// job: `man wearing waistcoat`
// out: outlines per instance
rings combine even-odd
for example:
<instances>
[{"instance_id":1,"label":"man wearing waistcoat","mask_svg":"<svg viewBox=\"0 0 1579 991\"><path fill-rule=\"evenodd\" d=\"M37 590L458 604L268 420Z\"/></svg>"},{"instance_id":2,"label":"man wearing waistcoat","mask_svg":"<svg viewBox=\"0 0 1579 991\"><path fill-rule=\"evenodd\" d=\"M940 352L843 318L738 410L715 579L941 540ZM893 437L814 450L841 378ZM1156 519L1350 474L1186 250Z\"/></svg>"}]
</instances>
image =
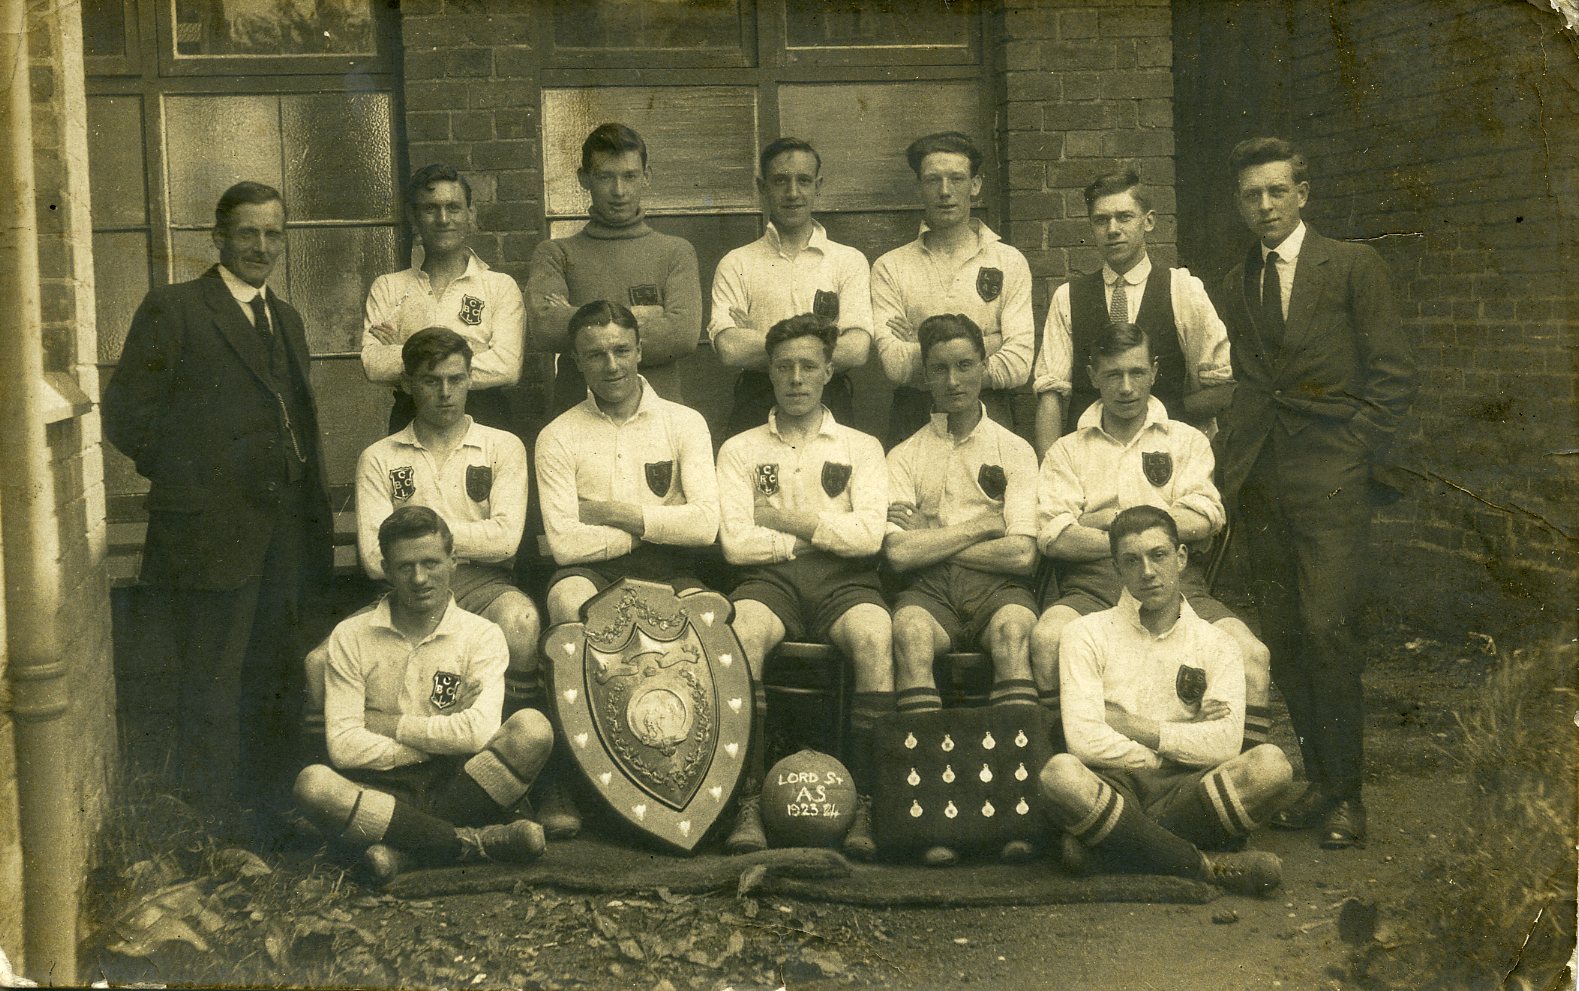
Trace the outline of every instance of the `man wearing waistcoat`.
<instances>
[{"instance_id":1,"label":"man wearing waistcoat","mask_svg":"<svg viewBox=\"0 0 1579 991\"><path fill-rule=\"evenodd\" d=\"M1287 140L1255 137L1236 146L1230 157L1240 213L1258 241L1223 281L1219 298L1232 346L1235 393L1223 420L1224 489L1247 541L1263 638L1271 651L1271 675L1286 701L1310 786L1303 796L1272 818L1272 825L1294 829L1317 828L1321 846L1338 850L1363 843L1366 825L1361 793L1364 713L1361 646L1355 628L1366 593L1372 506L1397 497L1387 451L1416 390L1413 353L1396 315L1387 268L1373 247L1326 239L1303 223L1300 214L1309 197L1306 159Z\"/></svg>"},{"instance_id":2,"label":"man wearing waistcoat","mask_svg":"<svg viewBox=\"0 0 1579 991\"><path fill-rule=\"evenodd\" d=\"M1214 416L1227 406L1233 389L1227 333L1202 283L1186 269L1155 266L1148 255L1146 237L1155 228L1155 216L1148 193L1133 168L1100 174L1083 190L1094 241L1105 260L1101 270L1074 279L1055 290L1043 330L1042 344L1033 375L1033 386L1039 397L1034 440L1037 453L1042 456L1058 437L1074 429L1082 413L1099 397L1094 384L1074 367L1110 323L1137 324L1147 333L1158 370L1152 394L1162 402L1170 419L1182 421L1210 434Z\"/></svg>"}]
</instances>

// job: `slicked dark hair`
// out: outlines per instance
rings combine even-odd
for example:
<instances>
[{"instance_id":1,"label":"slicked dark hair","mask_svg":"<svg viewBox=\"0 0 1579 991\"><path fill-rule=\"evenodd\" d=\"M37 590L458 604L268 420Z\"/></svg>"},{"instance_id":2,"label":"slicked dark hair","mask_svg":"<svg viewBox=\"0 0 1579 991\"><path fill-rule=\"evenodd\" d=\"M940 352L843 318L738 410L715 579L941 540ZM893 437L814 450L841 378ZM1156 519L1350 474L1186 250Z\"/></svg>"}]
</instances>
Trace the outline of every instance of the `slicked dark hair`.
<instances>
[{"instance_id":1,"label":"slicked dark hair","mask_svg":"<svg viewBox=\"0 0 1579 991\"><path fill-rule=\"evenodd\" d=\"M937 153L948 153L964 155L969 159L971 176L975 177L979 173L983 158L983 154L968 135L958 131L946 131L924 136L911 143L906 150L906 160L918 179L926 156Z\"/></svg>"},{"instance_id":2,"label":"slicked dark hair","mask_svg":"<svg viewBox=\"0 0 1579 991\"><path fill-rule=\"evenodd\" d=\"M406 205L414 207L417 196L439 182L455 182L461 186L468 207L472 206L472 189L467 179L453 166L443 163L432 163L414 171L405 185L403 193Z\"/></svg>"},{"instance_id":3,"label":"slicked dark hair","mask_svg":"<svg viewBox=\"0 0 1579 991\"><path fill-rule=\"evenodd\" d=\"M763 148L759 156L759 175L766 180L769 167L775 158L787 153L798 151L811 154L816 162L816 170L819 175L822 162L820 154L807 140L784 135Z\"/></svg>"},{"instance_id":4,"label":"slicked dark hair","mask_svg":"<svg viewBox=\"0 0 1579 991\"><path fill-rule=\"evenodd\" d=\"M1094 208L1095 201L1101 197L1131 192L1141 209L1148 212L1152 209L1151 201L1142 184L1138 172L1132 167L1101 173L1083 190L1084 199L1088 213Z\"/></svg>"},{"instance_id":5,"label":"slicked dark hair","mask_svg":"<svg viewBox=\"0 0 1579 991\"><path fill-rule=\"evenodd\" d=\"M647 147L640 134L628 126L617 122L609 122L600 125L592 131L582 144L580 172L591 171L593 154L600 153L617 156L630 151L639 152L641 164L645 168L648 162Z\"/></svg>"},{"instance_id":6,"label":"slicked dark hair","mask_svg":"<svg viewBox=\"0 0 1579 991\"><path fill-rule=\"evenodd\" d=\"M474 353L468 341L459 334L445 327L433 326L418 331L408 338L402 347L402 361L404 372L413 376L432 368L445 359L454 354L462 355L469 371Z\"/></svg>"},{"instance_id":7,"label":"slicked dark hair","mask_svg":"<svg viewBox=\"0 0 1579 991\"><path fill-rule=\"evenodd\" d=\"M952 340L965 339L972 344L979 357L986 358L983 334L979 326L964 313L937 314L925 319L916 331L923 363L935 346Z\"/></svg>"},{"instance_id":8,"label":"slicked dark hair","mask_svg":"<svg viewBox=\"0 0 1579 991\"><path fill-rule=\"evenodd\" d=\"M387 559L394 544L400 540L416 539L435 534L439 535L447 555L453 552L453 534L443 518L426 506L408 505L394 510L380 525L378 531L378 542L381 555Z\"/></svg>"},{"instance_id":9,"label":"slicked dark hair","mask_svg":"<svg viewBox=\"0 0 1579 991\"><path fill-rule=\"evenodd\" d=\"M1149 358L1156 358L1149 336L1138 325L1126 322L1107 324L1090 343L1085 356L1088 366L1094 369L1101 358L1116 356L1136 347L1145 347Z\"/></svg>"},{"instance_id":10,"label":"slicked dark hair","mask_svg":"<svg viewBox=\"0 0 1579 991\"><path fill-rule=\"evenodd\" d=\"M222 194L215 207L215 228L221 230L228 229L230 221L236 209L242 205L280 202L283 213L285 206L283 198L277 189L266 184L250 181L241 181L231 186Z\"/></svg>"},{"instance_id":11,"label":"slicked dark hair","mask_svg":"<svg viewBox=\"0 0 1579 991\"><path fill-rule=\"evenodd\" d=\"M838 328L831 321L811 313L806 313L787 318L773 325L766 333L764 350L770 360L775 350L787 342L803 337L816 337L821 344L826 358L831 362L839 335Z\"/></svg>"},{"instance_id":12,"label":"slicked dark hair","mask_svg":"<svg viewBox=\"0 0 1579 991\"><path fill-rule=\"evenodd\" d=\"M1247 139L1238 143L1229 154L1229 166L1232 178L1236 184L1243 171L1252 166L1269 163L1287 161L1291 164L1292 175L1295 183L1308 181L1308 162L1302 151L1285 138L1264 136Z\"/></svg>"},{"instance_id":13,"label":"slicked dark hair","mask_svg":"<svg viewBox=\"0 0 1579 991\"><path fill-rule=\"evenodd\" d=\"M596 300L583 305L572 315L567 328L567 337L573 353L579 332L585 329L613 324L634 331L638 347L640 343L640 334L638 321L631 310L622 304L607 300Z\"/></svg>"},{"instance_id":14,"label":"slicked dark hair","mask_svg":"<svg viewBox=\"0 0 1579 991\"><path fill-rule=\"evenodd\" d=\"M1110 525L1108 533L1111 554L1117 556L1120 541L1125 537L1144 532L1151 529L1163 529L1176 549L1182 545L1176 522L1168 512L1152 505L1138 505L1124 510L1117 514Z\"/></svg>"}]
</instances>

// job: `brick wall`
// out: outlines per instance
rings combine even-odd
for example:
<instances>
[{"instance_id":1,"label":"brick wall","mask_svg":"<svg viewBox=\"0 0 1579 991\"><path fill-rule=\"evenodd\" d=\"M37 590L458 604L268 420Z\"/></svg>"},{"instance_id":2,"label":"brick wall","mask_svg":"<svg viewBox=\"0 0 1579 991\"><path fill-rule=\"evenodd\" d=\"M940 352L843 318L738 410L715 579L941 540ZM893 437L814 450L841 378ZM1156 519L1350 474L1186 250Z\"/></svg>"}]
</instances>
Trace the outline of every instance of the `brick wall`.
<instances>
[{"instance_id":1,"label":"brick wall","mask_svg":"<svg viewBox=\"0 0 1579 991\"><path fill-rule=\"evenodd\" d=\"M1557 17L1530 4L1440 0L1362 0L1341 5L1295 5L1290 42L1290 121L1313 159L1312 223L1333 236L1369 239L1390 263L1402 315L1416 345L1422 387L1404 447L1423 475L1403 503L1381 515L1378 536L1383 567L1411 577L1398 592L1402 609L1467 621L1507 621L1508 606L1522 603L1571 623L1579 531L1579 465L1574 384L1579 341L1579 222L1579 45Z\"/></svg>"},{"instance_id":2,"label":"brick wall","mask_svg":"<svg viewBox=\"0 0 1579 991\"><path fill-rule=\"evenodd\" d=\"M57 540L61 593L60 650L68 665L69 708L65 716L75 741L60 785L77 797L79 833L76 837L76 863L58 866L83 878L92 837L104 811L115 753L115 695L112 670L106 558L105 496L98 412L86 398L98 394L86 141L86 120L80 23L76 7L30 3L28 15L43 326L46 375L62 401L47 431L59 525ZM0 894L0 942L16 963L21 951L20 849L16 830L15 756L11 725L0 726ZM9 723L9 706L0 707L0 718Z\"/></svg>"},{"instance_id":3,"label":"brick wall","mask_svg":"<svg viewBox=\"0 0 1579 991\"><path fill-rule=\"evenodd\" d=\"M1097 173L1127 162L1135 165L1153 194L1158 226L1148 242L1157 263L1177 265L1174 151L1171 14L1167 0L1127 0L1121 3L1071 0L1008 0L1003 11L1003 75L1005 144L1009 189L1009 240L1026 254L1035 278L1038 327L1053 289L1072 275L1097 270L1102 261L1091 244L1082 189Z\"/></svg>"}]
</instances>

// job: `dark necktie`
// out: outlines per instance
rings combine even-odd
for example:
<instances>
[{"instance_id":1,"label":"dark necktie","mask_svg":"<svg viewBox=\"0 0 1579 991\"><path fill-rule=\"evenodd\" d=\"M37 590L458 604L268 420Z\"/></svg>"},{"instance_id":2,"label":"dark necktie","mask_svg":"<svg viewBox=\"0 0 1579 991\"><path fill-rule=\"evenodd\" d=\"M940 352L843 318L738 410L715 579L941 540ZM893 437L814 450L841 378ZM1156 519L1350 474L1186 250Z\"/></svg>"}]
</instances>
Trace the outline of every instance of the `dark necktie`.
<instances>
[{"instance_id":1,"label":"dark necktie","mask_svg":"<svg viewBox=\"0 0 1579 991\"><path fill-rule=\"evenodd\" d=\"M1263 262L1261 307L1262 315L1260 322L1263 337L1270 348L1280 348L1284 340L1285 322L1282 307L1280 276L1277 269L1278 254L1273 250L1267 254Z\"/></svg>"},{"instance_id":2,"label":"dark necktie","mask_svg":"<svg viewBox=\"0 0 1579 991\"><path fill-rule=\"evenodd\" d=\"M266 341L272 340L272 329L268 317L267 308L261 291L251 299L249 304L254 318L254 326Z\"/></svg>"},{"instance_id":3,"label":"dark necktie","mask_svg":"<svg viewBox=\"0 0 1579 991\"><path fill-rule=\"evenodd\" d=\"M1113 286L1110 304L1109 319L1112 324L1129 323L1126 283L1125 279L1120 277Z\"/></svg>"}]
</instances>

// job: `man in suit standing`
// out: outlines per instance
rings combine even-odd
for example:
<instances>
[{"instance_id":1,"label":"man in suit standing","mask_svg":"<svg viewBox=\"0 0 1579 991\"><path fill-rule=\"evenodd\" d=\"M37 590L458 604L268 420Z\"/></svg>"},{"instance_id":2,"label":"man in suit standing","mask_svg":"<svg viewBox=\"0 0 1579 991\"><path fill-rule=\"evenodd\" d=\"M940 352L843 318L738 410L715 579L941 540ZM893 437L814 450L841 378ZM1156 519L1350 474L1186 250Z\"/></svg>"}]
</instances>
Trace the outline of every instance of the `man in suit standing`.
<instances>
[{"instance_id":1,"label":"man in suit standing","mask_svg":"<svg viewBox=\"0 0 1579 991\"><path fill-rule=\"evenodd\" d=\"M1387 482L1389 446L1416 390L1411 347L1397 319L1386 265L1374 248L1324 238L1300 220L1309 195L1306 159L1289 141L1255 137L1236 146L1230 157L1240 213L1258 241L1222 284L1220 306L1229 333L1236 390L1224 420L1224 489L1237 504L1252 563L1252 586L1271 656L1271 673L1287 704L1310 786L1303 796L1272 818L1272 825L1295 829L1318 828L1322 847L1341 850L1364 842L1365 810L1361 798L1364 714L1361 649L1355 629L1365 593L1372 506L1398 496Z\"/></svg>"},{"instance_id":2,"label":"man in suit standing","mask_svg":"<svg viewBox=\"0 0 1579 991\"><path fill-rule=\"evenodd\" d=\"M294 636L308 583L328 575L332 527L302 318L265 285L285 246L285 207L277 189L243 181L226 190L216 206L213 239L220 263L193 281L152 289L133 319L119 365L103 396L106 435L151 483L141 579L168 603L166 659L175 677L168 722L150 713L150 725L177 726L177 760L193 798L210 814L257 802L261 813L283 809L298 760L288 741L296 739L302 657Z\"/></svg>"}]
</instances>

